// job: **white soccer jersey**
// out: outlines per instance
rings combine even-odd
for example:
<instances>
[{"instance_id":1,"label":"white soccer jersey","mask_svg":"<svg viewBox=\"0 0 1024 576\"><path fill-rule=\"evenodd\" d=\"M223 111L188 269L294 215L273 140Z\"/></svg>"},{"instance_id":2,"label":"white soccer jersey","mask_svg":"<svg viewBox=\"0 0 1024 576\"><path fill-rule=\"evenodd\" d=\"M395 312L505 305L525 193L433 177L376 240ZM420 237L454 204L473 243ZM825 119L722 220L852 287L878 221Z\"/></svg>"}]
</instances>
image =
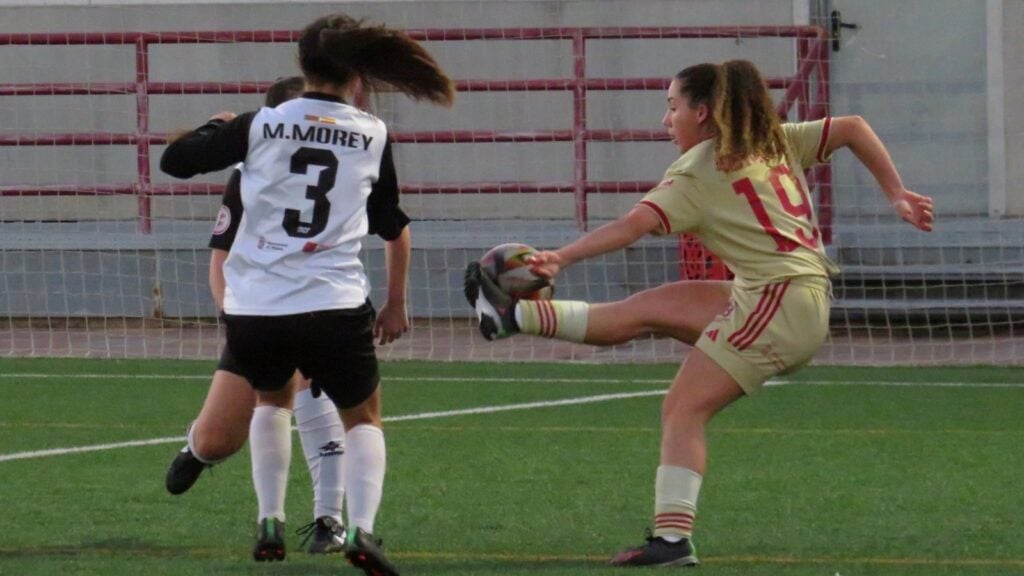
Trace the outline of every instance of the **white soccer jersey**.
<instances>
[{"instance_id":1,"label":"white soccer jersey","mask_svg":"<svg viewBox=\"0 0 1024 576\"><path fill-rule=\"evenodd\" d=\"M244 210L236 238L224 267L227 286L224 301L225 312L237 315L283 315L326 309L355 308L366 302L370 286L359 257L361 238L368 233L367 200L379 173L387 132L382 121L347 104L307 98L300 98L257 112L250 125L249 149L241 175L241 191Z\"/></svg>"},{"instance_id":2,"label":"white soccer jersey","mask_svg":"<svg viewBox=\"0 0 1024 576\"><path fill-rule=\"evenodd\" d=\"M359 258L362 237L372 232L389 241L399 236L409 220L398 206L398 187L385 125L379 119L326 94L309 93L276 107L243 114L229 122L211 121L169 145L161 159L161 169L180 178L220 169L243 160L239 179L243 211L224 271L227 284L224 301L225 312L234 315L276 316L323 310L356 308L364 304L369 293L369 283Z\"/></svg>"}]
</instances>

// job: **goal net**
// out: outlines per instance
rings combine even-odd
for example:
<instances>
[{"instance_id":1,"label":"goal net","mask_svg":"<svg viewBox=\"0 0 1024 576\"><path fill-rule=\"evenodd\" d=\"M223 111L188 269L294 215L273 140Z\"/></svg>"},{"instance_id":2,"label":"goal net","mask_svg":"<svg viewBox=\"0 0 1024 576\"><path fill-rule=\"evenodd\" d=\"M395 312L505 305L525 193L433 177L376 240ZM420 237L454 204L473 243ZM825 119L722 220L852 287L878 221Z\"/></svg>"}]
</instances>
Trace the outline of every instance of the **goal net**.
<instances>
[{"instance_id":1,"label":"goal net","mask_svg":"<svg viewBox=\"0 0 1024 576\"><path fill-rule=\"evenodd\" d=\"M1024 198L1013 185L1024 122L1015 91L1024 66L1017 56L1020 32L1004 24L1003 11L1021 10L1012 3L979 3L967 7L929 0L909 0L898 7L859 7L839 15L826 2L782 0L693 3L656 0L426 0L274 5L262 3L118 6L30 6L4 12L0 33L0 307L0 355L213 358L224 341L208 286L209 239L226 172L178 182L158 172L159 157L170 133L197 126L215 112L255 110L273 79L298 74L294 43L301 26L332 9L404 29L427 46L458 84L458 101L449 111L419 104L385 92L360 102L387 122L393 136L404 209L412 216L413 257L408 300L413 330L379 354L390 359L493 360L678 361L688 347L654 336L607 349L523 337L490 344L478 336L461 288L464 266L498 243L521 242L540 248L555 248L624 213L655 183L677 154L661 124L668 79L685 65L739 58L753 61L765 75L780 114L792 122L850 113L865 116L887 144L909 188L936 197L937 231L921 234L895 219L869 174L847 151L808 174L823 238L844 273L836 279L831 338L815 362L844 364L955 363L1020 364L1024 355ZM725 277L725 266L690 238L647 238L628 249L578 264L557 280L556 297L598 302L616 300L666 282ZM362 252L379 306L385 290L383 244L369 237ZM914 23L931 20L954 26L968 44L904 33Z\"/></svg>"}]
</instances>

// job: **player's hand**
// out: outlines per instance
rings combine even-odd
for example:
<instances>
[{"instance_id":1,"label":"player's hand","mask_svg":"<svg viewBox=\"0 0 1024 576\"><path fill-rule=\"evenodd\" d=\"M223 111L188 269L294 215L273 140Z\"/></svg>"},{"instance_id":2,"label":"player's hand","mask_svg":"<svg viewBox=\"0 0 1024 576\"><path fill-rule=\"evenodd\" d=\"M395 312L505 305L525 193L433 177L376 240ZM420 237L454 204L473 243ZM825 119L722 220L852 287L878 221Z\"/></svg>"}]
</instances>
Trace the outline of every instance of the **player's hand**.
<instances>
[{"instance_id":1,"label":"player's hand","mask_svg":"<svg viewBox=\"0 0 1024 576\"><path fill-rule=\"evenodd\" d=\"M556 276L562 269L562 258L556 251L540 251L526 258L526 261L529 266L531 272L536 276L550 280Z\"/></svg>"},{"instance_id":2,"label":"player's hand","mask_svg":"<svg viewBox=\"0 0 1024 576\"><path fill-rule=\"evenodd\" d=\"M219 120L224 122L228 122L232 120L236 117L235 113L228 111L224 111L219 113L212 116L209 121Z\"/></svg>"},{"instance_id":3,"label":"player's hand","mask_svg":"<svg viewBox=\"0 0 1024 576\"><path fill-rule=\"evenodd\" d=\"M379 345L388 344L398 339L409 330L409 324L406 306L402 304L385 303L379 312L374 327L374 336L378 341Z\"/></svg>"},{"instance_id":4,"label":"player's hand","mask_svg":"<svg viewBox=\"0 0 1024 576\"><path fill-rule=\"evenodd\" d=\"M891 200L892 206L901 218L921 230L932 232L934 223L933 202L931 197L918 194L905 189L895 195Z\"/></svg>"}]
</instances>

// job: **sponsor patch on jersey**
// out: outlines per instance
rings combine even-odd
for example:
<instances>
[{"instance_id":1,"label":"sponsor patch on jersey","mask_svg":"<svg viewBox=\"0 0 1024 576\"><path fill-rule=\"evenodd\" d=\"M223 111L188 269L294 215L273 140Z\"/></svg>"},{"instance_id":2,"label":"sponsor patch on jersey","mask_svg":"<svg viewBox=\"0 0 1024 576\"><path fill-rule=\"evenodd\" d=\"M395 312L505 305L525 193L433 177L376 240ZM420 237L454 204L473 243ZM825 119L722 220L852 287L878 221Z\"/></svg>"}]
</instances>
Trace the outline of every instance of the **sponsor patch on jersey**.
<instances>
[{"instance_id":1,"label":"sponsor patch on jersey","mask_svg":"<svg viewBox=\"0 0 1024 576\"><path fill-rule=\"evenodd\" d=\"M213 235L222 235L230 228L231 222L231 213L227 206L222 205L219 210L216 217L215 225L213 229Z\"/></svg>"},{"instance_id":2,"label":"sponsor patch on jersey","mask_svg":"<svg viewBox=\"0 0 1024 576\"><path fill-rule=\"evenodd\" d=\"M332 125L336 125L340 123L337 119L330 117L326 117L315 115L304 115L304 118L306 121L323 123Z\"/></svg>"},{"instance_id":3,"label":"sponsor patch on jersey","mask_svg":"<svg viewBox=\"0 0 1024 576\"><path fill-rule=\"evenodd\" d=\"M270 241L263 236L259 236L257 244L257 249L275 252L284 252L287 248L287 244Z\"/></svg>"},{"instance_id":4,"label":"sponsor patch on jersey","mask_svg":"<svg viewBox=\"0 0 1024 576\"><path fill-rule=\"evenodd\" d=\"M674 183L674 179L666 179L662 181L655 187L655 189L666 188L664 187L669 187Z\"/></svg>"}]
</instances>

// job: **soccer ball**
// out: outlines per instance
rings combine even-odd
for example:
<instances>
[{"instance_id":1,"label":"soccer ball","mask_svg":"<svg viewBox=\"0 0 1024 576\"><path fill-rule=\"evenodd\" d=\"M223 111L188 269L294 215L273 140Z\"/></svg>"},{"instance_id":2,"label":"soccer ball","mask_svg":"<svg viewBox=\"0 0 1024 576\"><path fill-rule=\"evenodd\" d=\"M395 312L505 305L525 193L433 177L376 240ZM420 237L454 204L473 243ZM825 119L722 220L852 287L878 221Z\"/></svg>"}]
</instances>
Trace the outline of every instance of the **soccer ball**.
<instances>
[{"instance_id":1,"label":"soccer ball","mask_svg":"<svg viewBox=\"0 0 1024 576\"><path fill-rule=\"evenodd\" d=\"M507 293L515 298L536 300L541 299L550 299L553 294L553 285L550 280L536 276L530 270L526 261L527 257L537 252L534 248L524 244L516 243L510 243L497 246L488 251L480 260L481 269Z\"/></svg>"}]
</instances>

